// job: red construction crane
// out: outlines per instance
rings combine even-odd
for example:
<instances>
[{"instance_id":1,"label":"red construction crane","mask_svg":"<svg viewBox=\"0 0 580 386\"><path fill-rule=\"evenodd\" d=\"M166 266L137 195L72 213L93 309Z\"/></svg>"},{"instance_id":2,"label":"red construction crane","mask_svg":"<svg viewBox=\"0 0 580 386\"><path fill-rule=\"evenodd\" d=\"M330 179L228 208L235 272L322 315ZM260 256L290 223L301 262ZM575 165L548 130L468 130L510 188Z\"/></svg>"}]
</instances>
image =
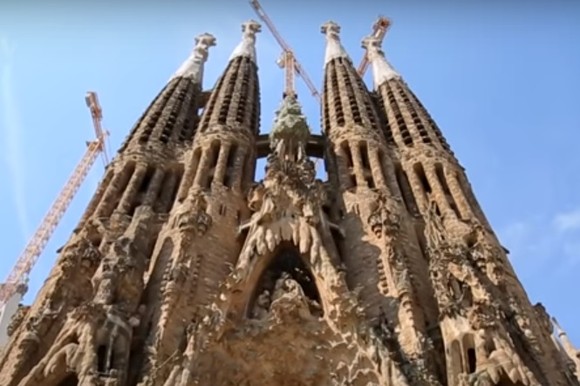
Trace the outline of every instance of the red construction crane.
<instances>
[{"instance_id":1,"label":"red construction crane","mask_svg":"<svg viewBox=\"0 0 580 386\"><path fill-rule=\"evenodd\" d=\"M276 40L283 50L282 58L278 62L280 66L286 69L285 87L284 94L287 95L291 95L295 94L294 83L294 73L298 74L304 80L312 95L320 102L320 95L312 81L296 58L293 51L279 33L271 20L265 12L258 0L250 0L250 4L258 16L266 25Z\"/></svg>"},{"instance_id":2,"label":"red construction crane","mask_svg":"<svg viewBox=\"0 0 580 386\"><path fill-rule=\"evenodd\" d=\"M387 31L391 24L391 22L387 17L379 16L377 20L373 25L373 32L372 36L378 39L382 42ZM365 53L359 65L357 70L360 76L363 77L368 67L369 63L368 59Z\"/></svg>"},{"instance_id":3,"label":"red construction crane","mask_svg":"<svg viewBox=\"0 0 580 386\"><path fill-rule=\"evenodd\" d=\"M109 164L105 141L109 133L101 128L102 111L96 93L88 92L85 99L90 110L93 121L96 139L87 143L87 149L78 165L44 218L39 227L31 238L9 274L4 284L0 286L0 314L3 307L10 298L18 292L22 292L27 282L29 274L71 202L99 154L101 154L105 165Z\"/></svg>"}]
</instances>

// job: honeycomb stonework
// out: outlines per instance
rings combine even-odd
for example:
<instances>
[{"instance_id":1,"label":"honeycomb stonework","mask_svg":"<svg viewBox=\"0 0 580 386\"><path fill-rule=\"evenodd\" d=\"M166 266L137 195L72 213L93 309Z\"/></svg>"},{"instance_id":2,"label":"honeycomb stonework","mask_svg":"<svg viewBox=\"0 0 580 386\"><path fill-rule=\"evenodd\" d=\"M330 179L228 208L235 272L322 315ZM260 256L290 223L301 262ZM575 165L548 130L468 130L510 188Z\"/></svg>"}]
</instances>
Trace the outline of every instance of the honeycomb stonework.
<instances>
[{"instance_id":1,"label":"honeycomb stonework","mask_svg":"<svg viewBox=\"0 0 580 386\"><path fill-rule=\"evenodd\" d=\"M32 306L20 307L10 326L11 339L0 358L0 386L79 386L300 385L579 386L580 356L555 320L551 320L541 304L532 305L475 198L463 169L428 112L385 58L376 39L366 38L363 43L374 72L374 90L369 92L340 43L340 26L330 21L322 26L326 41L321 136L312 134L295 95L285 95L269 135L259 135L260 99L255 43L261 25L251 20L242 25L243 37L211 92L202 92L203 67L215 39L210 33L198 36L194 51L149 106L107 170L98 189ZM319 181L311 156L324 157L329 180ZM253 181L258 157L267 157L266 173L262 181Z\"/></svg>"}]
</instances>

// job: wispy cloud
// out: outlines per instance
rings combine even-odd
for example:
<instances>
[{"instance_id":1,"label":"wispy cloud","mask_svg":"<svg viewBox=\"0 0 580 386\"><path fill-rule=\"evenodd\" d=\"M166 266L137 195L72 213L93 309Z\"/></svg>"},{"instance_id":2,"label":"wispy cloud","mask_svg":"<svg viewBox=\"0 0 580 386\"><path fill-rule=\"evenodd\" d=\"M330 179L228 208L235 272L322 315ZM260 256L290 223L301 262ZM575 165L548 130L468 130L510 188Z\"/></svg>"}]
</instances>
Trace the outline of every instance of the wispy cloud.
<instances>
[{"instance_id":1,"label":"wispy cloud","mask_svg":"<svg viewBox=\"0 0 580 386\"><path fill-rule=\"evenodd\" d=\"M28 238L29 233L28 216L25 198L24 194L25 190L25 182L24 178L26 169L25 164L25 159L22 154L21 137L20 139L21 128L18 113L18 109L14 94L12 66L15 51L15 47L11 45L8 39L0 36L0 85L1 131L0 131L3 160L7 167L10 180L7 185L11 187L19 227L23 238Z\"/></svg>"},{"instance_id":2,"label":"wispy cloud","mask_svg":"<svg viewBox=\"0 0 580 386\"><path fill-rule=\"evenodd\" d=\"M499 232L502 241L510 251L511 259L522 274L531 277L550 275L556 276L568 273L569 269L580 264L580 207L567 212L563 212L553 215L517 221L513 222Z\"/></svg>"},{"instance_id":3,"label":"wispy cloud","mask_svg":"<svg viewBox=\"0 0 580 386\"><path fill-rule=\"evenodd\" d=\"M580 229L580 208L567 212L561 213L556 216L554 220L554 224L558 230L565 232L566 231L570 231Z\"/></svg>"}]
</instances>

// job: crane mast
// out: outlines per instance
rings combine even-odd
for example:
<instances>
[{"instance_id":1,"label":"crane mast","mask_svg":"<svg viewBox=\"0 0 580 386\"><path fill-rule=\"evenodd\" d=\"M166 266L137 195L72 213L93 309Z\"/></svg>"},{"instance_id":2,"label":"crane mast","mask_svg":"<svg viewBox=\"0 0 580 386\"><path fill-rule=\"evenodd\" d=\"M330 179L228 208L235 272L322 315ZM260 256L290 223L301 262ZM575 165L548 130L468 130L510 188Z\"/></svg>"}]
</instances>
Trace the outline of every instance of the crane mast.
<instances>
[{"instance_id":1,"label":"crane mast","mask_svg":"<svg viewBox=\"0 0 580 386\"><path fill-rule=\"evenodd\" d=\"M16 261L4 284L0 285L0 348L4 343L6 333L5 329L8 325L22 297L26 291L28 276L74 197L99 154L102 154L104 164L108 163L105 141L109 133L101 128L102 112L96 94L89 91L86 96L86 102L92 116L96 139L87 143L86 151L62 190L43 219L40 225Z\"/></svg>"},{"instance_id":2,"label":"crane mast","mask_svg":"<svg viewBox=\"0 0 580 386\"><path fill-rule=\"evenodd\" d=\"M285 95L295 95L294 80L294 74L299 75L304 80L312 95L320 102L320 94L308 75L296 58L294 52L282 37L269 17L265 12L258 0L249 0L250 4L258 16L266 25L283 51L282 57L278 62L281 67L285 68L286 75L285 82Z\"/></svg>"},{"instance_id":3,"label":"crane mast","mask_svg":"<svg viewBox=\"0 0 580 386\"><path fill-rule=\"evenodd\" d=\"M378 39L381 43L387 31L391 24L391 21L387 18L383 16L379 16L377 20L373 25L373 31L372 36ZM368 68L369 64L368 58L365 51L365 53L358 67L357 71L362 78L365 74Z\"/></svg>"}]
</instances>

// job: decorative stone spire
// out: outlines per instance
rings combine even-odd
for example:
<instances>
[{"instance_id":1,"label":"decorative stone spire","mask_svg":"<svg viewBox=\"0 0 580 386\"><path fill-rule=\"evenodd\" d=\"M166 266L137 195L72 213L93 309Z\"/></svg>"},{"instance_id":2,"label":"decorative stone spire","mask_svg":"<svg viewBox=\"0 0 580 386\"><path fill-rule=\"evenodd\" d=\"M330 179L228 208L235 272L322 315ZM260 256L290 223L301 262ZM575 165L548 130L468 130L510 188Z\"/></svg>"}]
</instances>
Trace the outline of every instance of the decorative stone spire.
<instances>
[{"instance_id":1,"label":"decorative stone spire","mask_svg":"<svg viewBox=\"0 0 580 386\"><path fill-rule=\"evenodd\" d=\"M199 35L195 39L195 46L191 54L175 73L171 79L179 77L191 78L192 82L198 84L202 84L204 64L207 60L209 47L216 46L216 39L211 33L204 33Z\"/></svg>"},{"instance_id":2,"label":"decorative stone spire","mask_svg":"<svg viewBox=\"0 0 580 386\"><path fill-rule=\"evenodd\" d=\"M253 20L249 20L242 24L242 40L234 50L230 58L232 60L237 57L241 56L245 56L250 58L256 64L256 50L255 46L256 38L256 33L261 32L261 25L257 22Z\"/></svg>"},{"instance_id":3,"label":"decorative stone spire","mask_svg":"<svg viewBox=\"0 0 580 386\"><path fill-rule=\"evenodd\" d=\"M333 21L328 21L321 26L321 32L326 35L326 40L327 42L325 56L325 66L332 60L340 57L350 59L347 53L341 43L339 35L341 28L338 24Z\"/></svg>"},{"instance_id":4,"label":"decorative stone spire","mask_svg":"<svg viewBox=\"0 0 580 386\"><path fill-rule=\"evenodd\" d=\"M294 159L299 160L305 156L305 145L310 136L310 130L305 116L303 115L300 104L294 96L286 96L283 100L281 106L276 112L276 117L270 135L270 139L271 147L280 158L285 159Z\"/></svg>"},{"instance_id":5,"label":"decorative stone spire","mask_svg":"<svg viewBox=\"0 0 580 386\"><path fill-rule=\"evenodd\" d=\"M388 80L396 78L401 78L400 74L396 72L392 66L385 57L385 55L381 47L381 43L379 39L373 36L370 36L363 39L362 43L362 47L366 49L367 58L372 66L374 85L375 89Z\"/></svg>"}]
</instances>

